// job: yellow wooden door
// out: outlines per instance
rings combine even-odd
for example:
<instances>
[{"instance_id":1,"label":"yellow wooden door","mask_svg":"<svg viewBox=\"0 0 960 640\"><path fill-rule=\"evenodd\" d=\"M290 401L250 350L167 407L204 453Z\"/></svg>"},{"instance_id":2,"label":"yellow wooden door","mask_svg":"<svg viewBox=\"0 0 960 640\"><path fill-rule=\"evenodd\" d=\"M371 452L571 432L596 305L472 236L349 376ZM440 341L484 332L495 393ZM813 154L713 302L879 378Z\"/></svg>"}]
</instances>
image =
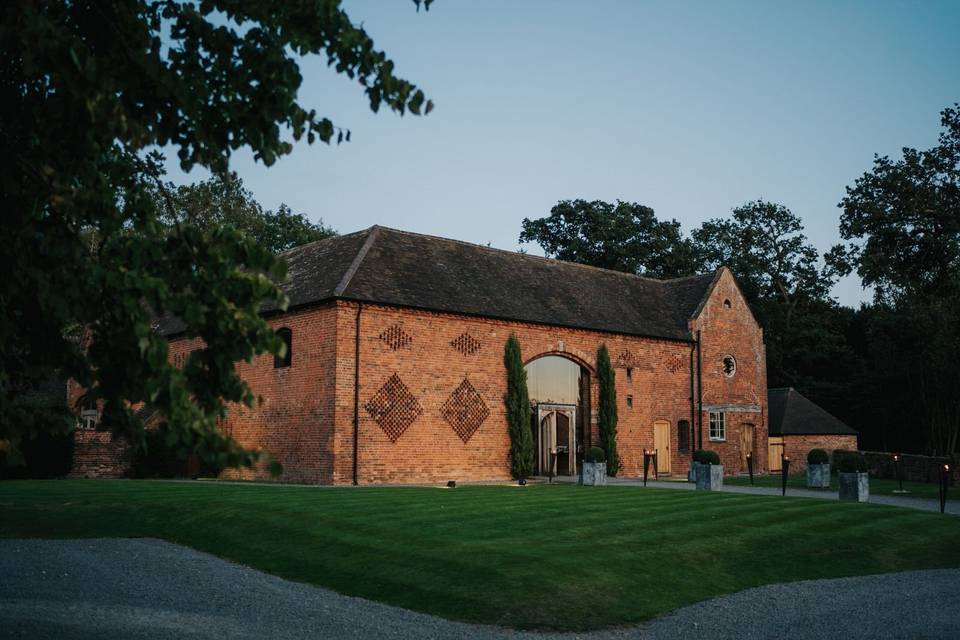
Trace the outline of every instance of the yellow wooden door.
<instances>
[{"instance_id":1,"label":"yellow wooden door","mask_svg":"<svg viewBox=\"0 0 960 640\"><path fill-rule=\"evenodd\" d=\"M784 450L783 437L770 436L768 439L768 467L770 472L777 472L781 471L781 456Z\"/></svg>"},{"instance_id":2,"label":"yellow wooden door","mask_svg":"<svg viewBox=\"0 0 960 640\"><path fill-rule=\"evenodd\" d=\"M668 421L656 421L654 424L654 447L657 453L658 473L670 473L671 469L670 425Z\"/></svg>"},{"instance_id":3,"label":"yellow wooden door","mask_svg":"<svg viewBox=\"0 0 960 640\"><path fill-rule=\"evenodd\" d=\"M747 453L753 455L754 429L754 425L745 423L740 425L740 447L741 471L747 471Z\"/></svg>"}]
</instances>

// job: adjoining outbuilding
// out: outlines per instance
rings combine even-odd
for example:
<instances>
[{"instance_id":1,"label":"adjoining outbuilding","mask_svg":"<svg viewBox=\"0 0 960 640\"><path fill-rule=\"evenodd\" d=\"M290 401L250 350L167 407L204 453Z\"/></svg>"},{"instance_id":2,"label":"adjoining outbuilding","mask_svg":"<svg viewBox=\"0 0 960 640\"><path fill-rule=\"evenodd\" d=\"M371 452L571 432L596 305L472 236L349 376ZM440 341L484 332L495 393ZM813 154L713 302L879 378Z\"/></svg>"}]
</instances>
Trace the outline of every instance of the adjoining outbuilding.
<instances>
[{"instance_id":1,"label":"adjoining outbuilding","mask_svg":"<svg viewBox=\"0 0 960 640\"><path fill-rule=\"evenodd\" d=\"M806 467L808 452L813 449L822 449L831 454L836 450L856 451L858 447L858 432L791 387L768 390L769 424L768 442L770 471L780 471L780 453L789 457L791 470L801 471Z\"/></svg>"}]
</instances>

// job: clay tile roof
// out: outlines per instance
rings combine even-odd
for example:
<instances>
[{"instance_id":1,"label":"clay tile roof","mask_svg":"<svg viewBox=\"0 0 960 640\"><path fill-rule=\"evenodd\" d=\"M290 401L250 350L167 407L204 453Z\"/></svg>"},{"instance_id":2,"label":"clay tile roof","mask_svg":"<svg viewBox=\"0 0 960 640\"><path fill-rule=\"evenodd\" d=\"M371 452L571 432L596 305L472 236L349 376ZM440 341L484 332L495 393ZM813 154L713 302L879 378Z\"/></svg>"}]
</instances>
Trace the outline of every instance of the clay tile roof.
<instances>
[{"instance_id":1,"label":"clay tile roof","mask_svg":"<svg viewBox=\"0 0 960 640\"><path fill-rule=\"evenodd\" d=\"M290 298L290 308L334 298L503 319L681 340L691 340L688 322L710 289L717 273L670 280L657 280L619 272L377 226L360 232L326 239L290 250L283 255L288 264L288 279L280 286ZM183 325L161 320L160 330L170 335Z\"/></svg>"},{"instance_id":2,"label":"clay tile roof","mask_svg":"<svg viewBox=\"0 0 960 640\"><path fill-rule=\"evenodd\" d=\"M768 389L769 435L773 436L792 435L857 435L856 431L822 408L805 397L793 388Z\"/></svg>"}]
</instances>

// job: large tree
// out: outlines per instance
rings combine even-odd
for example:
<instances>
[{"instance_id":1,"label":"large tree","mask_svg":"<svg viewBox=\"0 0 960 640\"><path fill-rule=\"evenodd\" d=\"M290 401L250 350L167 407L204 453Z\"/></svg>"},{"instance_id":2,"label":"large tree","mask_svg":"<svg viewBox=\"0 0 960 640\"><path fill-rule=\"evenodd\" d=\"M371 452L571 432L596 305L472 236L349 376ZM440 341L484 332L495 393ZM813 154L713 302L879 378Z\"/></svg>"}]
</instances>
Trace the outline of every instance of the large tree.
<instances>
[{"instance_id":1,"label":"large tree","mask_svg":"<svg viewBox=\"0 0 960 640\"><path fill-rule=\"evenodd\" d=\"M348 141L350 134L298 100L300 57L316 54L362 87L374 112L383 106L399 113L427 113L433 107L420 89L395 75L394 64L339 6L339 0L304 0L278 3L234 0L82 0L71 2L12 0L0 4L0 221L4 245L0 265L0 434L15 461L21 440L38 430L67 429L66 422L42 423L23 399L55 371L77 380L104 409L104 424L138 442L143 429L129 408L131 402L152 402L165 413L175 445L230 464L251 464L255 457L216 429L216 420L225 414L225 401L253 403L253 394L235 372L234 363L284 346L257 313L265 301L283 308L285 301L270 279L282 277L284 269L268 248L230 227L207 229L186 220L169 229L163 225L149 187L161 186L162 162L155 149L172 148L185 172L199 166L224 176L233 153L243 147L268 166L292 150L295 140ZM182 370L167 365L167 340L150 328L160 314L176 315L186 323L186 334L205 343Z\"/></svg>"},{"instance_id":2,"label":"large tree","mask_svg":"<svg viewBox=\"0 0 960 640\"><path fill-rule=\"evenodd\" d=\"M620 201L613 203L578 199L561 201L552 208L549 216L532 220L527 218L523 220L520 242L537 242L549 257L653 277L668 278L693 274L694 264L690 243L682 235L680 225L676 220L659 221L651 207Z\"/></svg>"},{"instance_id":3,"label":"large tree","mask_svg":"<svg viewBox=\"0 0 960 640\"><path fill-rule=\"evenodd\" d=\"M295 214L286 204L281 204L276 211L264 209L234 172L223 176L214 176L197 184L176 186L172 184L153 188L161 223L173 227L188 221L207 231L226 226L233 227L275 254L297 246L336 235L334 230L325 226L322 221L315 223L302 214Z\"/></svg>"},{"instance_id":4,"label":"large tree","mask_svg":"<svg viewBox=\"0 0 960 640\"><path fill-rule=\"evenodd\" d=\"M733 209L731 217L707 220L692 233L694 250L700 268L708 272L726 264L732 270L765 333L767 348L768 383L772 386L795 386L819 400L825 395L835 395L833 373L844 369L850 359L836 305L828 295L837 275L832 267L824 263L819 252L804 235L802 220L784 205L759 199Z\"/></svg>"},{"instance_id":5,"label":"large tree","mask_svg":"<svg viewBox=\"0 0 960 640\"><path fill-rule=\"evenodd\" d=\"M941 112L942 130L937 147L923 151L903 147L901 160L893 161L888 156L875 157L872 170L865 173L846 189L847 195L841 202L840 234L848 243L835 248L832 257L839 266L847 271L855 269L865 286L872 286L879 301L893 303L900 299L926 299L956 294L960 286L960 104Z\"/></svg>"},{"instance_id":6,"label":"large tree","mask_svg":"<svg viewBox=\"0 0 960 640\"><path fill-rule=\"evenodd\" d=\"M836 247L829 256L841 270L857 272L865 286L874 286L875 304L868 315L863 352L870 366L869 387L884 433L900 432L897 439L936 453L953 453L960 447L960 380L955 367L960 358L960 219L960 104L941 112L942 131L937 146L925 151L905 147L899 160L875 156L873 168L856 180L841 203L840 231L847 244Z\"/></svg>"},{"instance_id":7,"label":"large tree","mask_svg":"<svg viewBox=\"0 0 960 640\"><path fill-rule=\"evenodd\" d=\"M791 318L797 306L807 301L826 299L834 282L833 271L821 264L819 251L805 238L801 219L784 205L759 199L733 209L731 217L706 221L692 233L697 260L701 269L712 270L724 265L731 268L746 296L752 300L775 300L781 305L787 318Z\"/></svg>"}]
</instances>

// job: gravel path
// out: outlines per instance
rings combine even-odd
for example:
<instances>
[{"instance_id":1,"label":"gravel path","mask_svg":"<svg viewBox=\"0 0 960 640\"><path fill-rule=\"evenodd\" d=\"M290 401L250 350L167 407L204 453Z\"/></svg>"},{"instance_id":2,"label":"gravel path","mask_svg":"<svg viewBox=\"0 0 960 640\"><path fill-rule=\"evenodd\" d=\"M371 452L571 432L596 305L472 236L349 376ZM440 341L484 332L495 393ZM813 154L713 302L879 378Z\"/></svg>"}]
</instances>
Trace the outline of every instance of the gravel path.
<instances>
[{"instance_id":1,"label":"gravel path","mask_svg":"<svg viewBox=\"0 0 960 640\"><path fill-rule=\"evenodd\" d=\"M0 638L55 638L65 640L93 638L207 639L232 638L334 639L345 638L583 638L592 640L638 638L663 639L695 637L745 640L755 638L952 638L960 637L960 570L939 570L784 584L753 589L686 607L641 627L588 634L563 636L515 632L499 628L457 623L284 580L174 544L152 539L94 539L90 540L0 540Z\"/></svg>"}]
</instances>

